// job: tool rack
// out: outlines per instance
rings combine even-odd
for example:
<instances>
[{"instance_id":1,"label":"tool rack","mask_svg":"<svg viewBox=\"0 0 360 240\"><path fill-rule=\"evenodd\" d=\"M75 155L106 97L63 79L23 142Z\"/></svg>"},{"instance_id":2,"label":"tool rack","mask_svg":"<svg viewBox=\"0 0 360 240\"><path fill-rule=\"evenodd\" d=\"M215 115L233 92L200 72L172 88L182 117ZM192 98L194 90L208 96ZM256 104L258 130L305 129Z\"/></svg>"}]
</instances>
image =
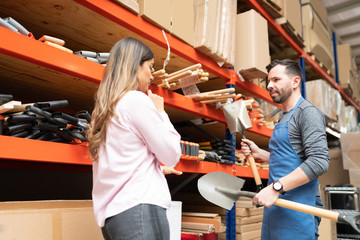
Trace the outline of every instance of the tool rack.
<instances>
[{"instance_id":1,"label":"tool rack","mask_svg":"<svg viewBox=\"0 0 360 240\"><path fill-rule=\"evenodd\" d=\"M64 39L68 48L78 50L87 48L91 50L108 51L117 40L128 36L137 38L149 46L155 54L155 69L160 69L163 61L160 59L166 55L167 45L161 30L157 27L113 2L105 0L66 0L55 6L51 0L30 2L19 0L0 3L0 13L2 17L11 16L20 22L38 38L44 34L55 36ZM4 28L0 28L0 62L3 67L0 76L3 91L14 91L16 95L29 99L36 97L43 99L52 99L54 95L58 98L68 99L72 107L80 109L91 109L94 94L97 86L101 80L105 68L101 65L44 44L39 41L21 35ZM35 164L39 162L69 164L70 169L73 164L91 166L92 162L86 155L86 144L78 145L63 144L0 136L2 147L0 151L0 159L27 161ZM267 91L250 82L241 82L233 70L219 67L216 62L196 51L195 49L167 33L167 37L171 48L171 60L166 69L171 72L196 63L201 63L204 69L221 80L216 80L218 84L233 84L249 94L271 102ZM164 97L165 104L172 120L178 117L188 119L203 117L219 122L224 130L226 121L222 111L211 106L197 102L182 95L156 86L150 86L153 92ZM197 162L193 160L182 159L176 168L182 171L193 173L204 173L219 170L243 177L253 177L249 167L224 165L211 162ZM254 124L253 129L249 130L249 136L253 135L261 138L266 142L271 137L272 129ZM267 178L268 171L260 169L261 178ZM16 151L20 148L26 151Z\"/></svg>"}]
</instances>

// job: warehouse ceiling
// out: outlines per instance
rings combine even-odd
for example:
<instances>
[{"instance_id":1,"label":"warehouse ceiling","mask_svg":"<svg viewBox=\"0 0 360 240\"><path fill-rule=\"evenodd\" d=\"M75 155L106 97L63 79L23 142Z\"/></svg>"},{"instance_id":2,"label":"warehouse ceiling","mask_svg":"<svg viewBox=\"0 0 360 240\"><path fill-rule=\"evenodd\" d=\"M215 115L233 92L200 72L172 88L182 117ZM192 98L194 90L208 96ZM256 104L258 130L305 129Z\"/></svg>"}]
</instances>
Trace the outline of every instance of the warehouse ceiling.
<instances>
[{"instance_id":1,"label":"warehouse ceiling","mask_svg":"<svg viewBox=\"0 0 360 240\"><path fill-rule=\"evenodd\" d=\"M358 69L360 70L360 0L322 0L322 2L326 8L328 13L328 22L332 25L333 29L336 34L337 38L341 43L350 45L352 50L352 54L355 59L356 64Z\"/></svg>"}]
</instances>

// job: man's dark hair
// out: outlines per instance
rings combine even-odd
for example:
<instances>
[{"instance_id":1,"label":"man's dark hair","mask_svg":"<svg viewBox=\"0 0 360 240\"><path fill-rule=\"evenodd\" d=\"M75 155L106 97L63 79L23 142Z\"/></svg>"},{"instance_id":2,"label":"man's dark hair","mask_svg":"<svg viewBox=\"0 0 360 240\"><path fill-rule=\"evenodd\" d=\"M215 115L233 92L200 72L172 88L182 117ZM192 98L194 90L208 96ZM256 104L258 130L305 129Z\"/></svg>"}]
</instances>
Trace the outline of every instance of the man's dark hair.
<instances>
[{"instance_id":1,"label":"man's dark hair","mask_svg":"<svg viewBox=\"0 0 360 240\"><path fill-rule=\"evenodd\" d=\"M286 59L280 60L277 59L273 61L268 65L267 64L266 68L268 72L269 73L271 69L278 65L282 65L286 67L286 73L293 76L299 76L302 82L303 76L302 71L298 63L290 59Z\"/></svg>"}]
</instances>

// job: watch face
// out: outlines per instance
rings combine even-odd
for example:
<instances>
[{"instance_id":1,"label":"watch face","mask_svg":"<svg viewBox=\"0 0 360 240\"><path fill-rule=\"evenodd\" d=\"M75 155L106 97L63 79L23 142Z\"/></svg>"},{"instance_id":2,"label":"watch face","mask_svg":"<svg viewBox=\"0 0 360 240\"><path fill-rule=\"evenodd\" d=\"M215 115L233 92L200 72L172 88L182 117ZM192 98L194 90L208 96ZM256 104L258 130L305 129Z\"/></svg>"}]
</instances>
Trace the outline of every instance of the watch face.
<instances>
[{"instance_id":1,"label":"watch face","mask_svg":"<svg viewBox=\"0 0 360 240\"><path fill-rule=\"evenodd\" d=\"M281 190L282 186L281 183L277 182L275 182L273 186L274 186L274 189L278 191Z\"/></svg>"}]
</instances>

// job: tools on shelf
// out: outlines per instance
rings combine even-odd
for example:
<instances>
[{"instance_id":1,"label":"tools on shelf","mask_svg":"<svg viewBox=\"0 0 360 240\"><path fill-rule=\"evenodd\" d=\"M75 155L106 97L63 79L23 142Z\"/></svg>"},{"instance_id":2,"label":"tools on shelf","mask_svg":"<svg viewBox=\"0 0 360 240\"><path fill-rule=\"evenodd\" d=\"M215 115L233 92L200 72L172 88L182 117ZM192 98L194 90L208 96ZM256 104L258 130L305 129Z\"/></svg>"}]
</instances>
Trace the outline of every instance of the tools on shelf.
<instances>
[{"instance_id":1,"label":"tools on shelf","mask_svg":"<svg viewBox=\"0 0 360 240\"><path fill-rule=\"evenodd\" d=\"M101 64L105 66L109 58L110 54L111 53L101 52L103 53L98 53L91 51L82 50L80 51L76 51L74 54L78 56L82 57L88 60Z\"/></svg>"},{"instance_id":2,"label":"tools on shelf","mask_svg":"<svg viewBox=\"0 0 360 240\"><path fill-rule=\"evenodd\" d=\"M208 161L221 163L226 164L234 164L231 160L231 153L234 149L234 148L231 144L231 140L225 140L217 139L219 140L215 140L207 142L201 142L199 143L200 147L200 149L204 151L205 155L204 161Z\"/></svg>"},{"instance_id":3,"label":"tools on shelf","mask_svg":"<svg viewBox=\"0 0 360 240\"><path fill-rule=\"evenodd\" d=\"M181 158L187 160L200 160L199 157L199 144L192 142L180 140L180 145L182 152Z\"/></svg>"},{"instance_id":4,"label":"tools on shelf","mask_svg":"<svg viewBox=\"0 0 360 240\"><path fill-rule=\"evenodd\" d=\"M3 103L0 107L3 119L0 133L3 135L38 140L42 140L54 142L81 143L86 141L85 131L89 129L88 125L91 120L90 114L86 111L80 111L73 116L56 110L60 108L67 107L69 104L67 100L61 100L23 104L19 101L13 101L11 95L8 95L9 102ZM6 95L0 95L0 99L6 99L1 97Z\"/></svg>"},{"instance_id":5,"label":"tools on shelf","mask_svg":"<svg viewBox=\"0 0 360 240\"><path fill-rule=\"evenodd\" d=\"M157 71L152 74L154 78L151 83L170 90L175 90L193 85L204 82L208 81L209 73L204 71L201 64L199 63L183 69L177 71L169 74L163 69Z\"/></svg>"},{"instance_id":6,"label":"tools on shelf","mask_svg":"<svg viewBox=\"0 0 360 240\"><path fill-rule=\"evenodd\" d=\"M69 53L73 53L73 51L71 49L64 47L65 43L65 41L61 39L54 37L46 35L43 35L42 37L37 40L42 42L48 45L59 49Z\"/></svg>"}]
</instances>

